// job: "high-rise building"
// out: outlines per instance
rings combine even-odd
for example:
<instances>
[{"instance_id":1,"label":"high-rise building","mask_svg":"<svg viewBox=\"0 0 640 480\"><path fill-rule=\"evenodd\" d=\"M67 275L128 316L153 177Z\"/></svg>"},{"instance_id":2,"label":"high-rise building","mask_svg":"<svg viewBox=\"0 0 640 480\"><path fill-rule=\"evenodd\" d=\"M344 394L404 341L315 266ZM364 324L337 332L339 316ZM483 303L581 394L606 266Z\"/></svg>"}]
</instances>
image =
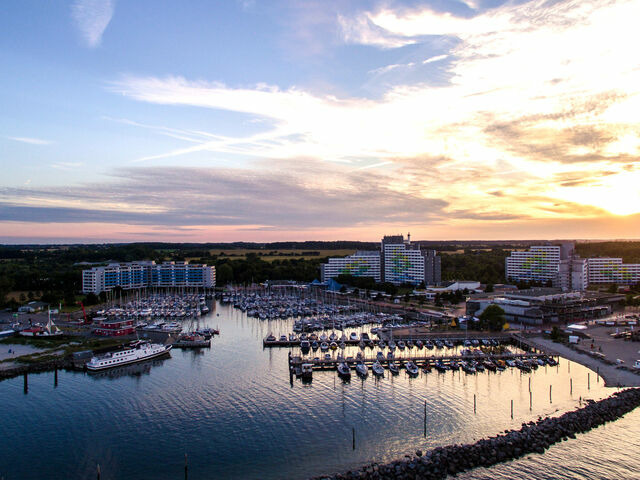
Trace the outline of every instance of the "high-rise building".
<instances>
[{"instance_id":1,"label":"high-rise building","mask_svg":"<svg viewBox=\"0 0 640 480\"><path fill-rule=\"evenodd\" d=\"M210 288L215 286L215 267L184 262L164 262L158 265L153 261L140 261L124 263L113 263L106 266L96 267L83 271L83 293L97 293L109 291L117 287L127 290L148 287L199 287Z\"/></svg>"},{"instance_id":2,"label":"high-rise building","mask_svg":"<svg viewBox=\"0 0 640 480\"><path fill-rule=\"evenodd\" d=\"M621 258L596 257L587 259L588 265L588 281L590 284L613 283L630 285L640 283L640 264L624 264Z\"/></svg>"},{"instance_id":3,"label":"high-rise building","mask_svg":"<svg viewBox=\"0 0 640 480\"><path fill-rule=\"evenodd\" d=\"M354 254L346 257L334 257L328 259L328 263L321 266L321 276L323 282L330 278L334 278L340 275L351 275L357 277L371 277L377 282L381 282L380 253L377 251L358 251Z\"/></svg>"},{"instance_id":4,"label":"high-rise building","mask_svg":"<svg viewBox=\"0 0 640 480\"><path fill-rule=\"evenodd\" d=\"M514 251L506 258L505 265L505 275L508 281L527 281L544 282L551 281L555 283L559 283L561 247L548 245L549 246L532 246L529 251Z\"/></svg>"},{"instance_id":5,"label":"high-rise building","mask_svg":"<svg viewBox=\"0 0 640 480\"><path fill-rule=\"evenodd\" d=\"M440 258L435 250L423 250L416 244L411 244L409 235L406 242L402 235L395 235L382 237L380 251L362 251L350 256L341 258L330 258L328 262L321 267L323 281L336 277L341 274L348 274L361 277L372 277L377 282L387 282L397 284L407 283L414 284L439 284L441 280L441 267Z\"/></svg>"}]
</instances>

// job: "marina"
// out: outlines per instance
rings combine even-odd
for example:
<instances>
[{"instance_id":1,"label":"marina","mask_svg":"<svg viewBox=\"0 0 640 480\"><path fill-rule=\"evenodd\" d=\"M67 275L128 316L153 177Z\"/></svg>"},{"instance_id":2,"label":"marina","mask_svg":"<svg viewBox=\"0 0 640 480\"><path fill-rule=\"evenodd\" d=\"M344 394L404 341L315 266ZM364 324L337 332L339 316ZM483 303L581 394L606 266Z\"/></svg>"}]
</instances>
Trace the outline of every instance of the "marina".
<instances>
[{"instance_id":1,"label":"marina","mask_svg":"<svg viewBox=\"0 0 640 480\"><path fill-rule=\"evenodd\" d=\"M147 480L181 478L185 452L189 457L189 474L195 478L300 479L354 468L371 461L388 461L416 450L459 442L468 442L553 412L571 410L579 406L581 397L599 399L611 393L592 371L590 386L587 377L590 371L575 363L561 360L558 366L545 365L526 374L515 366L498 372L471 375L461 371L439 374L434 365L432 373L425 373L423 362L405 348L404 355L418 363L418 375L406 374L397 348L394 362L399 374L393 374L387 361L382 361L384 376L378 376L371 370L379 350L365 349L367 377L358 376L353 364L342 372L351 379L351 385L342 381L335 364L322 369L310 360L311 378L290 381L289 354L307 359L298 348L263 348L262 341L271 332L291 332L295 319L261 320L249 317L238 309L217 303L209 304L213 314L201 317L201 328L224 331L211 348L171 350L171 358L161 358L89 374L78 371L63 371L29 375L27 395L22 376L2 382L5 407L13 415L3 417L3 426L14 442L14 452L0 451L0 461L5 478L40 478L46 473L52 479L95 477L95 466L100 463L103 478ZM38 456L22 454L38 448L24 427L37 429L58 446L55 453L42 450ZM65 430L45 420L50 412L73 411L73 416L65 416ZM453 355L466 347L459 345L452 351L443 346L442 354ZM348 346L344 355L356 357L359 347ZM127 428L123 429L112 419L127 418ZM434 351L422 350L422 357L438 353ZM305 458L305 462L289 462L291 458ZM515 401L512 419L509 401ZM246 418L253 419L249 431ZM426 438L424 423L426 402Z\"/></svg>"}]
</instances>

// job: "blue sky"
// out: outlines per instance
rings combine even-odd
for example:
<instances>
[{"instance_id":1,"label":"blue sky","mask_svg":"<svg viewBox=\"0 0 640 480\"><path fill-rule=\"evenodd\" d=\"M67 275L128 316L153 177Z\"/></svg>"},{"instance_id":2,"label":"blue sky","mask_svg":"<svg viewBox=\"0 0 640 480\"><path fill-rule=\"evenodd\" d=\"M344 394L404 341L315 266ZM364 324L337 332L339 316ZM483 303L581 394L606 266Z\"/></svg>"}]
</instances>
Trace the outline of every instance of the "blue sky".
<instances>
[{"instance_id":1,"label":"blue sky","mask_svg":"<svg viewBox=\"0 0 640 480\"><path fill-rule=\"evenodd\" d=\"M475 0L418 2L248 1L208 2L85 0L44 2L28 0L3 4L0 19L0 153L0 243L149 240L198 241L336 239L375 239L384 233L411 230L415 238L594 238L639 236L640 56L634 46L640 38L632 19L640 12L639 1L568 0L503 2Z\"/></svg>"}]
</instances>

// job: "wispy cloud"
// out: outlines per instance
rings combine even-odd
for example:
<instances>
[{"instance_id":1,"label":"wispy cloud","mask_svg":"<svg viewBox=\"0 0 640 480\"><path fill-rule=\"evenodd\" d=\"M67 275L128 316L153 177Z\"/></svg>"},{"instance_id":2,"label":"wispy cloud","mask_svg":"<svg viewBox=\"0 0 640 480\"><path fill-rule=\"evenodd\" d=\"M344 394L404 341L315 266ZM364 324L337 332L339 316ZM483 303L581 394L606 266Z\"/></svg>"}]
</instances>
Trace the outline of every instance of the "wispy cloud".
<instances>
[{"instance_id":1,"label":"wispy cloud","mask_svg":"<svg viewBox=\"0 0 640 480\"><path fill-rule=\"evenodd\" d=\"M8 139L19 142L24 143L35 145L49 145L53 142L46 140L37 138L29 137L19 137L7 136Z\"/></svg>"},{"instance_id":2,"label":"wispy cloud","mask_svg":"<svg viewBox=\"0 0 640 480\"><path fill-rule=\"evenodd\" d=\"M373 74L384 74L396 69L413 67L417 64L414 62L408 62L410 63L396 64L392 64L377 68L369 71L368 73Z\"/></svg>"},{"instance_id":3,"label":"wispy cloud","mask_svg":"<svg viewBox=\"0 0 640 480\"><path fill-rule=\"evenodd\" d=\"M354 169L384 163L390 190L418 195L428 191L456 203L459 211L479 210L485 218L494 218L502 208L490 192L500 191L505 199L518 199L510 204L510 215L554 216L553 201L580 203L620 214L640 211L639 190L628 187L627 182L640 180L628 167L640 155L640 59L621 46L638 32L633 20L640 14L640 4L631 0L605 3L594 0L548 2L544 0L534 0L516 5L509 3L469 18L428 10L384 10L344 17L340 21L368 34L349 41L387 48L420 41L426 34L454 35L461 39L445 53L408 63L399 61L382 68L387 71L445 60L450 82L436 88L420 82L390 85L380 99L319 95L298 87L284 89L269 85L235 88L221 83L194 81L181 77L124 77L111 86L114 91L139 101L167 105L185 105L238 112L250 119L269 119L261 133L223 138L198 136L191 132L158 129L161 134L184 136L187 146L137 159L147 161L205 151L265 159L312 158L348 164ZM600 185L599 196L588 195L584 184L561 179L565 173L581 169L612 172Z\"/></svg>"},{"instance_id":4,"label":"wispy cloud","mask_svg":"<svg viewBox=\"0 0 640 480\"><path fill-rule=\"evenodd\" d=\"M449 56L450 55L442 54L444 55L439 55L431 57L422 61L422 64L427 64L444 60L448 58Z\"/></svg>"},{"instance_id":5,"label":"wispy cloud","mask_svg":"<svg viewBox=\"0 0 640 480\"><path fill-rule=\"evenodd\" d=\"M75 0L71 7L71 12L72 18L84 41L88 47L94 48L100 45L103 34L110 22L114 12L115 4L115 0Z\"/></svg>"}]
</instances>

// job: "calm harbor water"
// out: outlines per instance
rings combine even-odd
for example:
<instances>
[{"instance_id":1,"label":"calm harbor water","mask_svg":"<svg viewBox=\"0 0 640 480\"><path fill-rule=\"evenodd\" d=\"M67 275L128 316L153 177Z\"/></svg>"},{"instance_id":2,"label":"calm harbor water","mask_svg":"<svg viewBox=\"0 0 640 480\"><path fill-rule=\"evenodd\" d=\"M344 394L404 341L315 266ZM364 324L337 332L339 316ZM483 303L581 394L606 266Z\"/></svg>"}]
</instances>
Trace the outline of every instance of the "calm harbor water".
<instances>
[{"instance_id":1,"label":"calm harbor water","mask_svg":"<svg viewBox=\"0 0 640 480\"><path fill-rule=\"evenodd\" d=\"M100 463L103 479L183 479L184 453L188 454L190 479L236 478L247 479L302 478L349 469L371 461L387 461L413 451L458 442L468 442L503 431L540 416L556 414L578 406L580 398L601 398L611 393L592 371L588 389L588 369L563 359L558 367L545 367L526 375L513 368L501 373L482 373L470 376L462 372L430 373L411 379L403 372L396 377L358 379L355 374L347 385L333 372L316 372L309 386L288 378L287 349L262 349L262 340L270 331L277 335L291 331L292 321L258 321L231 307L218 305L201 323L220 327L222 336L214 338L212 348L201 352L173 350L169 359L124 368L108 374L90 375L79 372L59 372L56 388L53 373L29 375L29 394L24 394L22 377L0 382L1 409L0 414L0 476L6 480L46 478L50 479L95 478L96 465ZM640 471L640 460L630 459L640 444L640 415L637 411L620 421L551 448L544 456L535 455L509 464L468 473L465 478L635 478L628 473ZM424 433L424 401L427 405L426 439ZM356 449L352 450L352 427L356 433ZM569 390L569 378L573 380L573 394ZM514 400L514 419L509 408ZM530 409L529 381L533 402ZM476 394L477 412L472 409ZM356 347L346 355L355 355Z\"/></svg>"}]
</instances>

